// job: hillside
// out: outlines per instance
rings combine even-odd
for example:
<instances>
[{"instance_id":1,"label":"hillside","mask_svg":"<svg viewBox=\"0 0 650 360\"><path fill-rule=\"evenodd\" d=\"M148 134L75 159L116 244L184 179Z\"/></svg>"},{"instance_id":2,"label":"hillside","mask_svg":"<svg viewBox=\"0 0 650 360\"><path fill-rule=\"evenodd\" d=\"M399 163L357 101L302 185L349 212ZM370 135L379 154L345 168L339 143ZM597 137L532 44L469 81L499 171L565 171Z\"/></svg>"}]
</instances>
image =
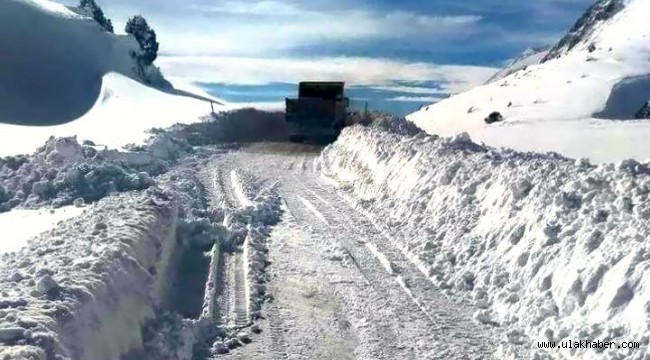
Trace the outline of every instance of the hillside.
<instances>
[{"instance_id":1,"label":"hillside","mask_svg":"<svg viewBox=\"0 0 650 360\"><path fill-rule=\"evenodd\" d=\"M46 0L10 0L0 2L0 46L3 50L0 63L0 155L31 152L51 135L64 136L77 135L81 138L89 138L112 147L141 140L143 131L152 127L165 127L177 122L191 122L210 111L210 105L205 96L181 97L173 94L192 95L184 91L174 89L161 78L162 91L143 84L130 53L140 51L134 38L124 35L115 35L104 30L93 19L79 15L65 7Z\"/></svg>"},{"instance_id":2,"label":"hillside","mask_svg":"<svg viewBox=\"0 0 650 360\"><path fill-rule=\"evenodd\" d=\"M486 84L500 80L516 72L526 68L529 66L538 64L549 54L549 48L545 47L541 47L539 48L530 48L526 50L518 57L510 61L503 69L499 71L486 82Z\"/></svg>"},{"instance_id":3,"label":"hillside","mask_svg":"<svg viewBox=\"0 0 650 360\"><path fill-rule=\"evenodd\" d=\"M153 128L163 128L178 123L190 123L198 121L198 118L210 112L210 104L188 97L171 95L143 85L125 76L115 73L109 73L101 78L102 86L96 100L91 104L91 108L79 118L67 123L53 126L26 126L0 123L0 156L31 153L51 136L62 137L75 135L81 140L91 140L97 144L117 149L129 143L140 143L149 136L146 131Z\"/></svg>"},{"instance_id":4,"label":"hillside","mask_svg":"<svg viewBox=\"0 0 650 360\"><path fill-rule=\"evenodd\" d=\"M410 120L429 133L448 136L466 132L475 140L494 146L501 146L523 151L556 152L575 158L587 157L595 161L615 162L630 158L650 160L650 147L645 144L650 131L650 123L644 120L634 120L635 116L650 99L650 60L650 45L647 41L650 30L644 15L650 8L650 3L642 0L601 0L591 7L564 38L552 49L541 64L528 66L500 80L489 83L430 106L408 116ZM503 115L504 122L489 125L483 120L495 110Z\"/></svg>"}]
</instances>

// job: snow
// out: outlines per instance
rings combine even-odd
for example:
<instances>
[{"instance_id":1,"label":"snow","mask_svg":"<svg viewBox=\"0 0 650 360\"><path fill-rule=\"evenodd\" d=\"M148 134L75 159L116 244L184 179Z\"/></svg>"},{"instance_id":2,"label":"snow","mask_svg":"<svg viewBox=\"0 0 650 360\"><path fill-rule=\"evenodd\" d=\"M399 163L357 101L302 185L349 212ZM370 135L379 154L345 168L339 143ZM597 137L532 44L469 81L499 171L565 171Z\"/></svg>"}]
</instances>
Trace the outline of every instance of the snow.
<instances>
[{"instance_id":1,"label":"snow","mask_svg":"<svg viewBox=\"0 0 650 360\"><path fill-rule=\"evenodd\" d=\"M41 210L28 211L14 210L0 216L0 225L5 231L7 222L13 222L9 228L20 226L32 227L19 235L45 231L22 246L12 242L10 252L0 253L0 357L4 359L20 359L45 353L50 357L81 359L190 359L198 347L211 345L211 339L228 334L227 329L217 329L221 309L216 308L222 280L216 275L223 251L241 248L244 292L245 326L251 325L258 314L265 295L266 242L269 232L268 226L277 221L281 204L273 187L255 180L251 175L239 170L229 189L216 188L207 193L197 178L202 169L209 175L215 168L199 168L199 161L188 160L157 179L157 186L145 190L110 195L84 209L64 208L55 210L51 217L36 217ZM208 208L207 197L219 197L222 191L242 194L250 206L233 208L222 201ZM205 262L205 275L185 269L186 263ZM48 145L59 150L67 150L53 140ZM239 327L230 335L234 337L242 331ZM195 315L183 318L186 309ZM205 247L211 248L208 258L204 253Z\"/></svg>"},{"instance_id":2,"label":"snow","mask_svg":"<svg viewBox=\"0 0 650 360\"><path fill-rule=\"evenodd\" d=\"M562 56L537 65L531 65L504 78L423 108L406 117L430 134L453 136L467 131L474 140L498 147L506 147L522 151L555 152L574 158L586 157L598 162L618 162L631 157L640 160L650 159L650 148L645 140L650 133L650 122L628 122L649 99L647 95L650 85L646 79L650 71L650 47L646 39L650 34L650 28L643 16L650 8L650 3L642 0L626 0L624 9L608 20L598 24L578 46ZM493 111L499 111L505 118L505 122L489 125L483 121ZM597 47L592 53L588 47L593 43Z\"/></svg>"},{"instance_id":3,"label":"snow","mask_svg":"<svg viewBox=\"0 0 650 360\"><path fill-rule=\"evenodd\" d=\"M50 210L44 209L33 210L31 209L15 209L11 211L0 214L0 229L2 229L2 236L0 240L0 253L12 252L17 251L21 248L26 245L29 239L49 230L55 227L60 221L64 221L77 216L82 213L84 209L70 206Z\"/></svg>"},{"instance_id":4,"label":"snow","mask_svg":"<svg viewBox=\"0 0 650 360\"><path fill-rule=\"evenodd\" d=\"M232 170L230 175L231 177L231 182L233 185L233 190L237 199L242 206L245 207L251 206L253 204L248 198L245 194L242 185L239 175L236 170Z\"/></svg>"},{"instance_id":5,"label":"snow","mask_svg":"<svg viewBox=\"0 0 650 360\"><path fill-rule=\"evenodd\" d=\"M172 83L175 89L184 92L202 97L206 99L211 100L217 104L228 104L225 100L218 98L207 92L199 86L193 83L189 82L182 78L178 77L166 77L168 81Z\"/></svg>"},{"instance_id":6,"label":"snow","mask_svg":"<svg viewBox=\"0 0 650 360\"><path fill-rule=\"evenodd\" d=\"M0 33L0 46L8 55L0 59L0 156L30 153L52 135L60 137L76 135L81 139L89 139L112 148L118 148L129 143L139 144L148 137L144 131L154 127L167 127L176 123L196 122L200 116L211 112L210 102L194 98L173 95L174 90L160 91L138 82L130 52L139 49L134 39L125 35L115 35L105 32L91 19L78 16L60 16L70 12L60 5L44 0L33 1L12 0L0 2L0 23L3 29ZM221 109L220 105L215 104L215 110Z\"/></svg>"},{"instance_id":7,"label":"snow","mask_svg":"<svg viewBox=\"0 0 650 360\"><path fill-rule=\"evenodd\" d=\"M66 6L52 1L46 0L23 0L24 2L32 4L36 6L49 13L53 13L59 16L70 18L81 18L81 16L67 8ZM17 0L10 0L13 1Z\"/></svg>"},{"instance_id":8,"label":"snow","mask_svg":"<svg viewBox=\"0 0 650 360\"><path fill-rule=\"evenodd\" d=\"M166 274L165 268L176 243L175 232L178 204L159 190L137 194L133 193L108 198L89 208L84 214L60 224L53 230L35 238L17 252L4 254L0 266L0 282L5 300L10 300L3 305L5 316L0 321L0 327L20 327L24 335L14 341L5 341L0 346L0 355L11 355L17 340L31 353L46 352L51 359L57 354L66 358L85 359L115 359L131 347L141 343L140 324L153 313L153 304L163 296L165 278L155 274ZM53 305L67 310L49 311Z\"/></svg>"},{"instance_id":9,"label":"snow","mask_svg":"<svg viewBox=\"0 0 650 360\"><path fill-rule=\"evenodd\" d=\"M116 73L110 73L103 77L102 91L99 98L90 111L77 120L61 125L45 127L30 127L0 123L0 156L21 153L30 153L37 147L41 145L51 136L59 137L76 135L81 140L91 140L97 144L113 148L120 148L128 143L141 144L150 136L145 131L154 128L163 128L178 123L187 123L196 122L199 117L210 112L210 104L205 102L186 97L170 95L155 89L144 86L137 82Z\"/></svg>"},{"instance_id":10,"label":"snow","mask_svg":"<svg viewBox=\"0 0 650 360\"><path fill-rule=\"evenodd\" d=\"M367 243L365 244L369 251L376 257L387 272L389 274L394 275L395 271L394 266L386 256L378 250L376 246L372 243Z\"/></svg>"},{"instance_id":11,"label":"snow","mask_svg":"<svg viewBox=\"0 0 650 360\"><path fill-rule=\"evenodd\" d=\"M650 135L650 124L645 120L612 121L599 119L574 119L570 120L509 121L488 126L476 132L468 131L474 140L481 141L492 146L510 148L522 151L529 151L544 153L552 151L574 159L588 158L595 162L608 162L617 163L627 159L636 159L643 162L650 161L650 151L646 140ZM445 135L454 135L454 133L446 133Z\"/></svg>"},{"instance_id":12,"label":"snow","mask_svg":"<svg viewBox=\"0 0 650 360\"><path fill-rule=\"evenodd\" d=\"M645 285L650 279L650 259L645 241L650 235L650 168L633 161L595 166L584 160L573 161L548 155L527 154L478 146L465 136L450 138L399 133L387 127L366 128L355 126L345 130L339 140L324 151L320 160L320 168L326 178L331 178L340 184L339 190L358 210L371 218L441 291L460 302L469 301L482 310L475 312L477 321L498 327L511 344L583 339L642 342L641 350L608 350L601 354L588 350L553 352L565 358L641 358L650 338L649 315L645 308L650 299L650 292Z\"/></svg>"},{"instance_id":13,"label":"snow","mask_svg":"<svg viewBox=\"0 0 650 360\"><path fill-rule=\"evenodd\" d=\"M318 156L313 150L297 156L217 149L212 159L187 156L168 173L155 179L135 168L178 157L184 130L200 143L213 144L221 137L258 136L284 124L280 115L247 111L159 136L141 153L102 152L96 157L73 138L54 139L14 171L11 166L25 159L11 158L3 166L2 196L37 203L53 189L74 196L72 164L109 160L135 169L123 174L135 191L110 195L111 179L83 179L87 189L107 183L103 200L86 208L65 207L52 211L15 209L0 215L0 358L46 358L105 359L190 358L198 340L218 353L251 337L244 328L268 323L272 334L292 333L261 318L262 305L285 278L266 273L271 260L287 269L303 269L302 278L331 291L323 303L349 311L350 339L358 335L360 347L348 351L366 355L415 353L424 358L444 358L457 353L483 355L500 346L499 358L517 357L514 348L539 341L588 340L641 341L642 349L585 350L565 349L551 355L566 358L642 359L650 340L650 249L650 167L627 158L650 161L650 122L629 119L647 99L650 88L646 18L650 3L640 0L624 0L625 9L593 30L572 50L540 65L540 53L518 60L504 71L515 73L412 114L408 119L435 136L426 135L404 119L383 119L368 127L352 126ZM0 64L0 121L36 124L51 117L58 125L46 127L0 124L0 155L31 152L52 136L74 136L111 148L143 143L148 129L195 121L210 110L210 103L157 90L135 81L127 54L132 41L101 32L96 24L46 0L12 0L0 2L0 22L28 37L15 42L15 32L0 33L0 48L11 49ZM277 294L288 293L304 308L313 299L285 285ZM506 121L488 126L483 120L492 110L502 112ZM184 270L184 262L206 264L194 274ZM178 90L195 91L191 85L183 84ZM533 347L534 355L551 356ZM44 26L33 32L34 20Z\"/></svg>"},{"instance_id":14,"label":"snow","mask_svg":"<svg viewBox=\"0 0 650 360\"><path fill-rule=\"evenodd\" d=\"M317 208L310 202L307 199L300 197L301 202L322 222L326 225L330 226L329 222L327 220L323 215L323 214L319 212Z\"/></svg>"},{"instance_id":15,"label":"snow","mask_svg":"<svg viewBox=\"0 0 650 360\"><path fill-rule=\"evenodd\" d=\"M539 64L549 52L547 48L533 48L525 50L522 55L517 58L512 60L505 68L499 71L486 82L488 83L494 82L504 78L516 72L526 68L529 66Z\"/></svg>"}]
</instances>

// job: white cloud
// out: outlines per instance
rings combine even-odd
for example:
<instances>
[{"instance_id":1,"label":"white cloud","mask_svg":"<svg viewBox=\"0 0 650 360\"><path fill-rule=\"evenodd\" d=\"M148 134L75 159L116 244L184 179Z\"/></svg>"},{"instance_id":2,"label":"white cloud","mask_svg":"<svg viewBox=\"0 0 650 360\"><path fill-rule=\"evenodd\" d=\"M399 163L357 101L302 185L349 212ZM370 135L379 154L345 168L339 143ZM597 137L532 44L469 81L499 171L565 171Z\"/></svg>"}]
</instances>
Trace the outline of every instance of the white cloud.
<instances>
[{"instance_id":1,"label":"white cloud","mask_svg":"<svg viewBox=\"0 0 650 360\"><path fill-rule=\"evenodd\" d=\"M295 83L306 80L344 80L350 85L365 85L390 86L395 81L433 81L440 82L442 90L447 93L461 92L482 83L495 73L496 69L492 68L472 66L439 65L424 63L413 63L384 59L344 57L309 59L212 56L194 57L190 56L174 57L165 56L156 61L166 74L193 82L243 84L262 84L274 82Z\"/></svg>"},{"instance_id":2,"label":"white cloud","mask_svg":"<svg viewBox=\"0 0 650 360\"><path fill-rule=\"evenodd\" d=\"M432 97L422 96L418 97L404 96L397 96L399 97L395 97L386 99L387 101L406 102L415 102L434 103L438 102L444 99L445 98L436 97Z\"/></svg>"},{"instance_id":3,"label":"white cloud","mask_svg":"<svg viewBox=\"0 0 650 360\"><path fill-rule=\"evenodd\" d=\"M265 0L256 2L230 1L218 5L192 4L180 7L178 13L171 12L146 14L159 36L162 53L182 55L224 55L255 56L281 55L299 47L329 43L385 39L398 39L411 37L431 39L444 36L458 36L474 29L481 18L477 16L433 16L401 11L382 12L363 8L346 8L339 4L326 9L316 9L275 0ZM120 23L121 19L116 19L116 23Z\"/></svg>"},{"instance_id":4,"label":"white cloud","mask_svg":"<svg viewBox=\"0 0 650 360\"><path fill-rule=\"evenodd\" d=\"M339 57L311 59L295 59L295 54L305 48L345 44L353 47L357 43L380 40L390 40L396 44L405 41L417 44L426 44L439 39L461 38L479 27L481 18L477 16L438 16L397 10L386 11L365 7L362 3L348 0L306 1L302 0L284 1L280 0L238 1L189 0L185 1L151 0L103 0L102 5L107 15L112 18L117 30L122 28L127 17L134 13L143 13L157 33L161 48L161 55L157 62L167 76L180 77L196 82L222 82L242 84L277 82L296 82L307 79L344 79L350 84L386 86L393 85L392 80L420 81L429 80L440 82L442 93L456 93L481 83L497 70L483 67L461 66L449 66L382 59ZM71 3L77 0L59 0Z\"/></svg>"},{"instance_id":5,"label":"white cloud","mask_svg":"<svg viewBox=\"0 0 650 360\"><path fill-rule=\"evenodd\" d=\"M437 95L442 95L450 93L448 89L440 88L421 87L413 86L394 85L390 86L376 86L372 88L374 89L383 91L394 92L412 94Z\"/></svg>"},{"instance_id":6,"label":"white cloud","mask_svg":"<svg viewBox=\"0 0 650 360\"><path fill-rule=\"evenodd\" d=\"M203 6L193 5L191 7L197 10L218 13L237 15L251 15L274 16L294 16L299 14L302 12L300 8L293 4L269 0L265 0L256 2L229 1L223 2L218 5L211 5Z\"/></svg>"}]
</instances>

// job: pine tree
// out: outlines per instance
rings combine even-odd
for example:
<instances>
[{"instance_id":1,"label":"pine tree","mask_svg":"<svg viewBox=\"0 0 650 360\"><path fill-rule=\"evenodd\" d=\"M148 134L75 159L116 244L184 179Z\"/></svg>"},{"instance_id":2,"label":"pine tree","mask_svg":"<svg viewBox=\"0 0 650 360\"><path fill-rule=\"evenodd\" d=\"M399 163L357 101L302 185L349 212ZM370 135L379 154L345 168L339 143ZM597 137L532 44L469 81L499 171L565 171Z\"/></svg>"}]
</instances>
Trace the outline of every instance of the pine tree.
<instances>
[{"instance_id":1,"label":"pine tree","mask_svg":"<svg viewBox=\"0 0 650 360\"><path fill-rule=\"evenodd\" d=\"M111 20L106 18L101 8L96 4L94 0L80 0L79 8L83 10L97 22L103 28L110 33L114 33L114 29Z\"/></svg>"},{"instance_id":2,"label":"pine tree","mask_svg":"<svg viewBox=\"0 0 650 360\"><path fill-rule=\"evenodd\" d=\"M151 29L146 20L141 15L136 15L128 20L126 25L125 32L134 36L140 47L143 52L142 54L137 55L138 60L145 66L151 65L156 60L159 47L157 40L155 31Z\"/></svg>"}]
</instances>

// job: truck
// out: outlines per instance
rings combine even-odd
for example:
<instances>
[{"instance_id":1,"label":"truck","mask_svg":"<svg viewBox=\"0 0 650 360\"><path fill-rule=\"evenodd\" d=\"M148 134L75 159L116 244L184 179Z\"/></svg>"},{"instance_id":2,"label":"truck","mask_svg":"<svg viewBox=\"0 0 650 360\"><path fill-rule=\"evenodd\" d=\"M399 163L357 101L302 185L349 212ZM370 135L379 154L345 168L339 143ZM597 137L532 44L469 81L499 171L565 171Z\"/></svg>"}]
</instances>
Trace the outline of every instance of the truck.
<instances>
[{"instance_id":1,"label":"truck","mask_svg":"<svg viewBox=\"0 0 650 360\"><path fill-rule=\"evenodd\" d=\"M345 82L329 82L308 81L299 83L298 98L285 98L286 110L285 117L290 129L289 140L295 142L303 142L326 143L334 141L345 126L350 101L345 95Z\"/></svg>"}]
</instances>

